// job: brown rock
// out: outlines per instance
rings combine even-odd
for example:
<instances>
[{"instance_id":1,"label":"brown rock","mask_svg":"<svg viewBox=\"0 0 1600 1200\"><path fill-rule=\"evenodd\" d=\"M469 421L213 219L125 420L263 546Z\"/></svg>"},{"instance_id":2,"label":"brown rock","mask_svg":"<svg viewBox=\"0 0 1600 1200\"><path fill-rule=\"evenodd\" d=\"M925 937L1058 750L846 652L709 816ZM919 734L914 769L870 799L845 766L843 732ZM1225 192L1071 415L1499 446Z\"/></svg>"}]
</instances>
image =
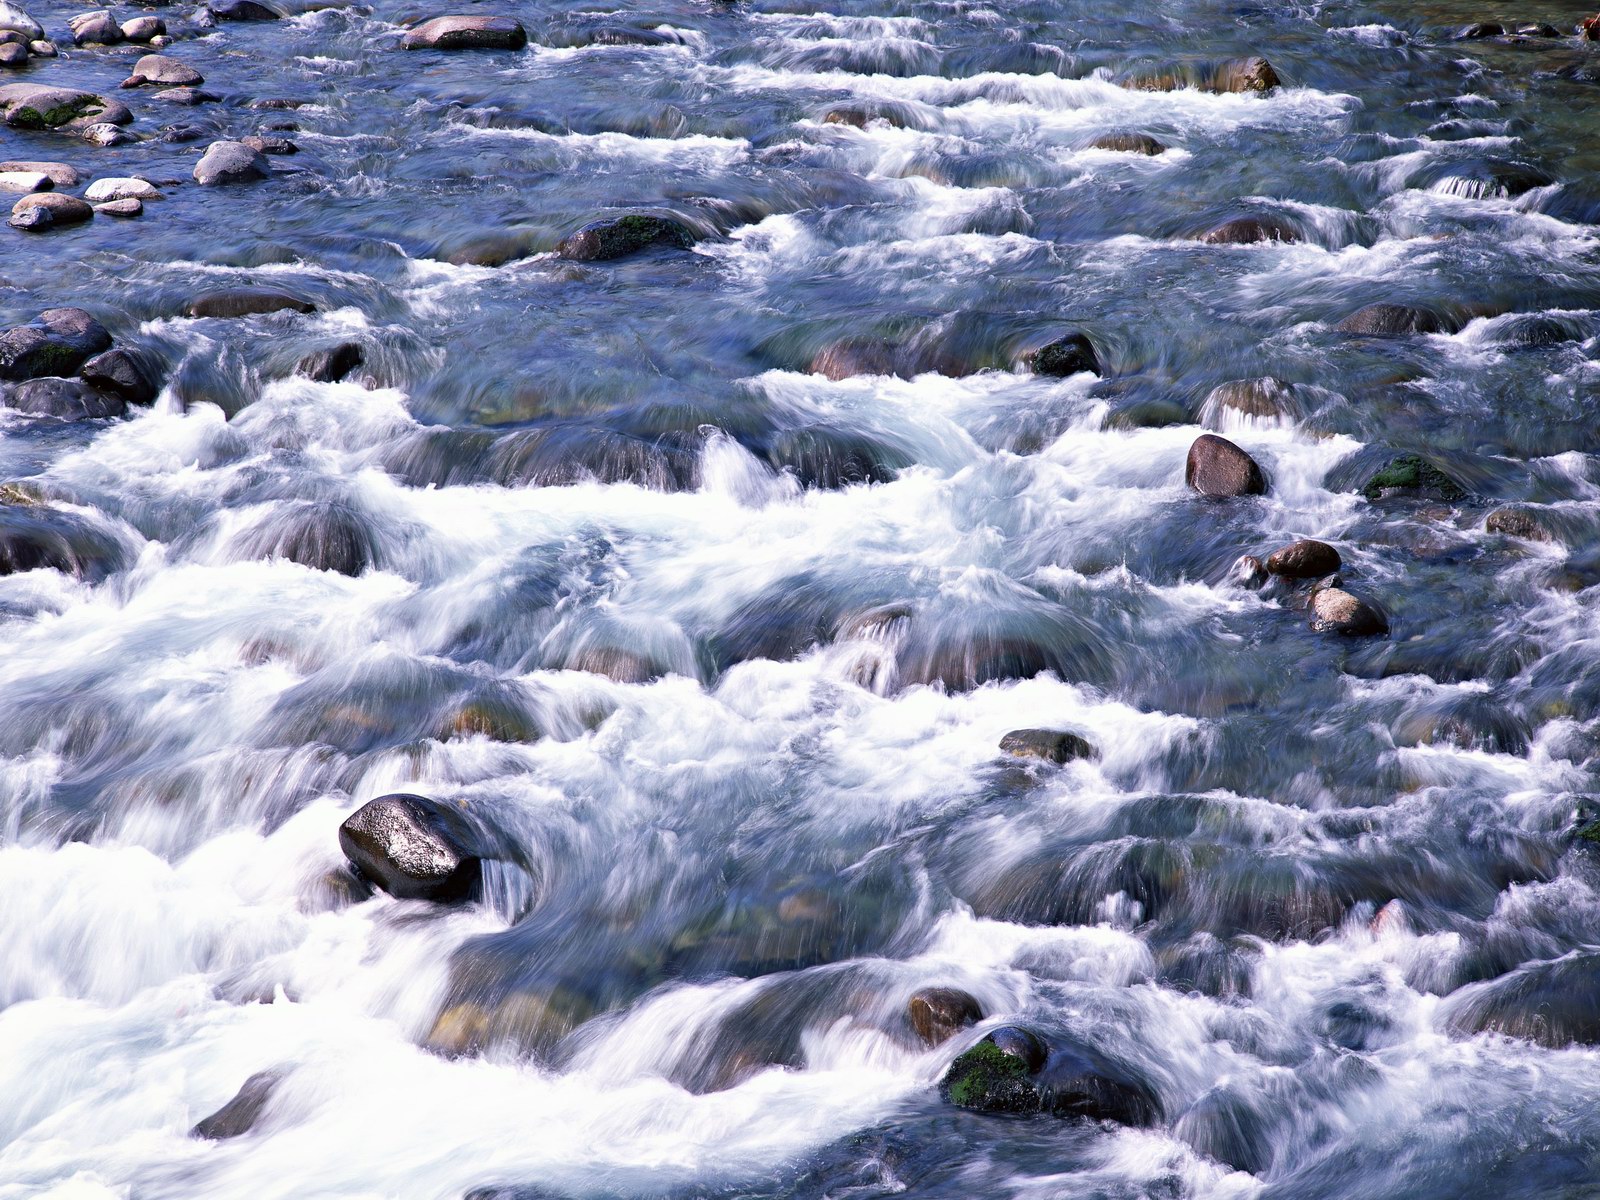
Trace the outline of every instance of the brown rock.
<instances>
[{"instance_id":1,"label":"brown rock","mask_svg":"<svg viewBox=\"0 0 1600 1200\"><path fill-rule=\"evenodd\" d=\"M1168 148L1156 139L1145 134L1133 133L1113 133L1096 138L1091 144L1092 148L1115 152L1133 153L1154 156L1164 153Z\"/></svg>"},{"instance_id":2,"label":"brown rock","mask_svg":"<svg viewBox=\"0 0 1600 1200\"><path fill-rule=\"evenodd\" d=\"M1318 632L1334 633L1346 636L1367 636L1388 634L1388 622L1381 612L1351 593L1335 587L1318 589L1313 595L1310 608L1312 628Z\"/></svg>"},{"instance_id":3,"label":"brown rock","mask_svg":"<svg viewBox=\"0 0 1600 1200\"><path fill-rule=\"evenodd\" d=\"M1554 540L1550 532L1541 522L1537 514L1529 509L1515 506L1506 506L1495 510L1486 517L1485 527L1487 532L1541 542Z\"/></svg>"},{"instance_id":4,"label":"brown rock","mask_svg":"<svg viewBox=\"0 0 1600 1200\"><path fill-rule=\"evenodd\" d=\"M1274 217L1244 217L1230 220L1211 229L1201 236L1200 241L1212 244L1244 245L1265 242L1296 242L1300 240L1298 232L1286 222Z\"/></svg>"},{"instance_id":5,"label":"brown rock","mask_svg":"<svg viewBox=\"0 0 1600 1200\"><path fill-rule=\"evenodd\" d=\"M910 998L908 1012L914 1032L925 1045L932 1047L943 1043L960 1031L982 1020L984 1014L978 1001L968 993L959 989L942 987L920 989Z\"/></svg>"},{"instance_id":6,"label":"brown rock","mask_svg":"<svg viewBox=\"0 0 1600 1200\"><path fill-rule=\"evenodd\" d=\"M527 46L527 34L520 22L505 16L471 16L456 15L438 17L424 22L407 32L402 44L405 49L505 49L518 50Z\"/></svg>"},{"instance_id":7,"label":"brown rock","mask_svg":"<svg viewBox=\"0 0 1600 1200\"><path fill-rule=\"evenodd\" d=\"M1228 440L1212 434L1203 434L1192 444L1187 458L1185 479L1187 484L1204 495L1217 498L1265 494L1268 482L1260 467L1249 454Z\"/></svg>"},{"instance_id":8,"label":"brown rock","mask_svg":"<svg viewBox=\"0 0 1600 1200\"><path fill-rule=\"evenodd\" d=\"M1098 751L1087 739L1068 731L1045 729L1025 729L1009 732L1001 739L1000 749L1006 753L1021 757L1032 757L1059 764L1079 759L1092 759L1098 757Z\"/></svg>"},{"instance_id":9,"label":"brown rock","mask_svg":"<svg viewBox=\"0 0 1600 1200\"><path fill-rule=\"evenodd\" d=\"M90 220L93 216L93 209L86 201L61 193L52 191L34 193L20 198L12 208L13 217L19 215L27 208L44 208L49 210L54 224L69 224Z\"/></svg>"},{"instance_id":10,"label":"brown rock","mask_svg":"<svg viewBox=\"0 0 1600 1200\"><path fill-rule=\"evenodd\" d=\"M1321 578L1339 570L1342 564L1341 556L1335 548L1324 542L1311 539L1302 539L1276 551L1266 559L1265 568L1271 574L1294 579Z\"/></svg>"}]
</instances>

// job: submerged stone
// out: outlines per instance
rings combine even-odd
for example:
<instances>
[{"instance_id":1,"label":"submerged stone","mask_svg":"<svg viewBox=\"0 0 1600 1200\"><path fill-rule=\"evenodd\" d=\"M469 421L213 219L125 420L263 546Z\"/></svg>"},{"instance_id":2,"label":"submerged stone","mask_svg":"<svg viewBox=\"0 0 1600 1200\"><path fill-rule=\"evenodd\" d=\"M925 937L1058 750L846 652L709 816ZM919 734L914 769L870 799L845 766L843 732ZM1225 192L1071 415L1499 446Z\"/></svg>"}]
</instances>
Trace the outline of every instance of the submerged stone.
<instances>
[{"instance_id":1,"label":"submerged stone","mask_svg":"<svg viewBox=\"0 0 1600 1200\"><path fill-rule=\"evenodd\" d=\"M196 1124L191 1131L192 1136L209 1140L225 1140L241 1136L253 1129L264 1111L274 1091L285 1075L280 1069L258 1073L248 1078L235 1096L221 1108Z\"/></svg>"},{"instance_id":2,"label":"submerged stone","mask_svg":"<svg viewBox=\"0 0 1600 1200\"><path fill-rule=\"evenodd\" d=\"M1073 333L1057 339L1024 356L1024 360L1036 374L1054 377L1066 377L1085 372L1101 374L1101 367L1095 347L1085 334Z\"/></svg>"},{"instance_id":3,"label":"submerged stone","mask_svg":"<svg viewBox=\"0 0 1600 1200\"><path fill-rule=\"evenodd\" d=\"M632 214L624 216L596 221L583 227L562 241L556 248L556 253L561 257L575 261L602 261L625 257L656 246L684 249L690 248L696 242L693 233L681 222L668 218L646 214Z\"/></svg>"},{"instance_id":4,"label":"submerged stone","mask_svg":"<svg viewBox=\"0 0 1600 1200\"><path fill-rule=\"evenodd\" d=\"M1001 739L1000 749L1006 753L1021 757L1032 757L1059 764L1079 759L1090 759L1098 757L1098 751L1087 739L1069 731L1045 729L1026 729L1009 732Z\"/></svg>"},{"instance_id":5,"label":"submerged stone","mask_svg":"<svg viewBox=\"0 0 1600 1200\"><path fill-rule=\"evenodd\" d=\"M426 21L407 32L402 43L405 50L424 49L456 50L465 49L501 49L520 50L528 44L526 32L520 21L504 16L457 15L439 17Z\"/></svg>"}]
</instances>

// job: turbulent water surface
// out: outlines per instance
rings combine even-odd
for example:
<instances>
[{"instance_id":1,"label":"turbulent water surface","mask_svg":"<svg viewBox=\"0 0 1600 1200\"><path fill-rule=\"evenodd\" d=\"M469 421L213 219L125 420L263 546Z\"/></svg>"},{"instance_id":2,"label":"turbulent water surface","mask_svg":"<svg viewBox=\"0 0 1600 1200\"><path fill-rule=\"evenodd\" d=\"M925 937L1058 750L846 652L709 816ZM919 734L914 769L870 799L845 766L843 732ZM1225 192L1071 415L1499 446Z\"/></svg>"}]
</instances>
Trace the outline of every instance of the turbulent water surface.
<instances>
[{"instance_id":1,"label":"turbulent water surface","mask_svg":"<svg viewBox=\"0 0 1600 1200\"><path fill-rule=\"evenodd\" d=\"M240 24L164 8L170 47L220 99L191 108L118 87L143 47L71 47L65 2L29 6L63 51L5 74L125 99L134 141L99 149L67 133L0 129L0 155L161 184L140 219L0 234L0 326L76 305L160 366L160 397L117 418L69 421L0 408L0 527L7 549L0 606L0 1198L600 1197L1579 1198L1600 1186L1600 850L1589 841L1600 742L1599 44L1574 37L1581 6L1178 0L1110 7L1078 1L482 3L525 24L524 50L403 51L404 28L439 11L383 0ZM1145 1127L968 1111L938 1091L953 1059L1001 1023L1092 1052L1144 1087L1158 1110ZM490 859L475 903L402 900L361 886L340 853L339 825L367 800L403 790L458 812ZM1337 546L1345 588L1385 614L1387 635L1348 637L1312 628L1305 583L1260 580L1234 564L1302 537ZM626 212L677 218L696 240L593 263L554 253L578 226ZM1185 456L1206 430L1243 446L1266 474L1266 495L1212 500L1185 486ZM202 189L190 174L209 141L261 132L298 143L260 182ZM906 1003L928 986L969 992L984 1021L933 1047L913 1035ZM285 292L311 311L190 318L194 299L237 286ZM1002 735L1030 727L1076 732L1094 753L1060 765L1001 752ZM1420 306L1433 332L1363 337L1338 325L1369 303ZM1068 333L1087 335L1099 367L1058 377L1029 369L1029 353ZM264 1071L253 1127L221 1140L190 1131ZM1221 63L1261 54L1282 80L1269 93L1211 91ZM349 342L364 361L340 382L295 373L304 355ZM1398 452L1428 456L1423 489L1363 487ZM1550 24L1558 35L1457 40L1477 20ZM1252 216L1278 236L1244 245L1201 235ZM1110 134L1147 134L1157 155L1094 147Z\"/></svg>"}]
</instances>

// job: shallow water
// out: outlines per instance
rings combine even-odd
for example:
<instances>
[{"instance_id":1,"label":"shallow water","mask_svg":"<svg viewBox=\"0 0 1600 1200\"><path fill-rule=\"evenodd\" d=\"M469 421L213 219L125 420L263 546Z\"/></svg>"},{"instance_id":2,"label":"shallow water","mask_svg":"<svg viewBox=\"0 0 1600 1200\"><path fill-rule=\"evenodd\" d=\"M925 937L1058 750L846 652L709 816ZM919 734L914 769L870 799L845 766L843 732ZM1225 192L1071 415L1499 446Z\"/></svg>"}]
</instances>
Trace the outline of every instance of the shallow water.
<instances>
[{"instance_id":1,"label":"shallow water","mask_svg":"<svg viewBox=\"0 0 1600 1200\"><path fill-rule=\"evenodd\" d=\"M401 53L402 24L430 12L384 0L266 23L195 26L186 8L161 12L220 103L184 109L125 91L141 141L112 149L0 128L0 155L177 183L139 219L0 238L0 325L76 304L167 368L161 399L124 420L63 423L0 409L6 520L46 520L81 563L0 578L0 1200L202 1197L873 1197L1590 1197L1600 1149L1598 853L1573 832L1600 814L1599 156L1591 132L1600 46L1570 37L1582 8L1538 3L1516 13L1569 37L1455 42L1461 25L1508 16L1464 5L1172 3L1115 13L1082 3L499 5L530 31L524 52ZM1151 1129L972 1114L940 1101L935 1084L960 1049L1002 1019L1082 1041L1140 1075L1163 1113ZM481 902L450 908L362 893L346 876L336 830L356 806L397 790L456 805L496 853ZM1242 587L1231 566L1303 536L1337 544L1348 585L1388 614L1388 637L1344 640L1309 628L1302 589ZM679 217L701 241L587 265L551 253L591 218L635 209ZM209 140L278 128L301 146L258 185L211 191L186 181ZM1211 502L1184 488L1184 455L1204 428L1236 440L1270 475L1266 496ZM1265 54L1285 84L1267 97L1122 88L1125 77ZM1361 496L1361 472L1397 449L1431 454L1470 494L1453 502ZM981 1029L929 1050L910 1037L905 1002L921 986L963 987L989 1015ZM1396 339L1350 337L1336 323L1377 301L1430 306L1457 331ZM139 49L74 49L15 78L114 90ZM318 308L231 320L183 317L195 295L240 284L287 291ZM282 1077L254 1130L216 1143L189 1133L262 1070ZM1100 756L1054 768L1001 755L1001 735L1026 727L1075 729ZM1101 374L1031 375L1023 354L1072 329L1094 340ZM341 384L291 374L303 353L353 339L366 362ZM1278 378L1281 416L1247 416L1209 399L1222 383ZM1198 235L1249 214L1286 221L1298 241L1215 246ZM1490 532L1487 514L1511 501L1536 511L1553 541ZM1136 132L1170 147L1154 157L1090 148L1099 135ZM813 372L866 340L879 374ZM65 5L29 6L65 46ZM861 127L822 119L843 107L885 115Z\"/></svg>"}]
</instances>

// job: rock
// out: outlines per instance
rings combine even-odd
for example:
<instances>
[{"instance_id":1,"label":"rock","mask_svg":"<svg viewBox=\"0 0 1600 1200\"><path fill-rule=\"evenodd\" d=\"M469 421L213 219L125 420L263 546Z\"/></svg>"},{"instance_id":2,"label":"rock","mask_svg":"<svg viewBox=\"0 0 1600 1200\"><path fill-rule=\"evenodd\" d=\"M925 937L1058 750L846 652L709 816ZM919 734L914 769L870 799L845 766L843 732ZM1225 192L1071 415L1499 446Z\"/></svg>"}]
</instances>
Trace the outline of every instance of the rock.
<instances>
[{"instance_id":1,"label":"rock","mask_svg":"<svg viewBox=\"0 0 1600 1200\"><path fill-rule=\"evenodd\" d=\"M186 315L192 318L235 318L284 311L306 313L315 312L315 305L288 294L262 289L240 288L206 294L191 301L186 310Z\"/></svg>"},{"instance_id":2,"label":"rock","mask_svg":"<svg viewBox=\"0 0 1600 1200\"><path fill-rule=\"evenodd\" d=\"M133 218L142 215L144 209L143 202L136 198L128 198L94 205L94 211L100 214L120 218Z\"/></svg>"},{"instance_id":3,"label":"rock","mask_svg":"<svg viewBox=\"0 0 1600 1200\"><path fill-rule=\"evenodd\" d=\"M0 66L7 67L15 67L25 65L30 57L25 45L10 43L0 44Z\"/></svg>"},{"instance_id":4,"label":"rock","mask_svg":"<svg viewBox=\"0 0 1600 1200\"><path fill-rule=\"evenodd\" d=\"M1265 568L1270 574L1293 579L1311 579L1323 577L1339 570L1342 564L1341 556L1335 548L1324 542L1311 539L1301 539L1272 553L1265 562Z\"/></svg>"},{"instance_id":5,"label":"rock","mask_svg":"<svg viewBox=\"0 0 1600 1200\"><path fill-rule=\"evenodd\" d=\"M217 141L210 146L194 169L193 178L203 186L215 186L242 183L265 178L269 172L266 161L260 153L239 141Z\"/></svg>"},{"instance_id":6,"label":"rock","mask_svg":"<svg viewBox=\"0 0 1600 1200\"><path fill-rule=\"evenodd\" d=\"M47 177L53 186L59 188L69 188L77 186L80 181L80 177L77 171L66 164L42 161L11 160L0 162L0 173L20 172L27 174L41 174ZM50 190L47 186L31 189L37 191Z\"/></svg>"},{"instance_id":7,"label":"rock","mask_svg":"<svg viewBox=\"0 0 1600 1200\"><path fill-rule=\"evenodd\" d=\"M143 16L131 19L122 25L122 34L127 41L137 43L148 43L154 38L167 34L165 24L160 18L152 16Z\"/></svg>"},{"instance_id":8,"label":"rock","mask_svg":"<svg viewBox=\"0 0 1600 1200\"><path fill-rule=\"evenodd\" d=\"M77 308L55 308L43 311L35 322L11 328L0 334L0 379L25 380L43 376L67 376L76 371L90 356L110 348L112 338L89 313Z\"/></svg>"},{"instance_id":9,"label":"rock","mask_svg":"<svg viewBox=\"0 0 1600 1200\"><path fill-rule=\"evenodd\" d=\"M889 102L881 102L868 105L838 107L829 111L822 118L823 123L849 126L864 129L872 122L879 121L893 128L906 128L909 124L909 114L905 106Z\"/></svg>"},{"instance_id":10,"label":"rock","mask_svg":"<svg viewBox=\"0 0 1600 1200\"><path fill-rule=\"evenodd\" d=\"M1211 428L1222 428L1234 416L1258 422L1289 423L1302 415L1294 394L1288 385L1275 378L1261 378L1229 381L1214 388L1202 403L1200 410L1201 422Z\"/></svg>"},{"instance_id":11,"label":"rock","mask_svg":"<svg viewBox=\"0 0 1600 1200\"><path fill-rule=\"evenodd\" d=\"M338 833L341 848L359 874L397 898L457 901L475 898L481 885L481 862L469 849L457 817L425 797L394 793L368 802L342 824Z\"/></svg>"},{"instance_id":12,"label":"rock","mask_svg":"<svg viewBox=\"0 0 1600 1200\"><path fill-rule=\"evenodd\" d=\"M1485 528L1487 532L1501 535L1542 542L1554 540L1552 534L1541 522L1537 514L1530 509L1514 506L1506 506L1493 510L1486 519Z\"/></svg>"},{"instance_id":13,"label":"rock","mask_svg":"<svg viewBox=\"0 0 1600 1200\"><path fill-rule=\"evenodd\" d=\"M1593 1000L1600 988L1600 955L1588 947L1550 960L1528 962L1492 981L1470 985L1450 996L1440 1008L1448 1028L1460 1035L1491 1032L1559 1049L1576 1044L1600 1045L1600 1012Z\"/></svg>"},{"instance_id":14,"label":"rock","mask_svg":"<svg viewBox=\"0 0 1600 1200\"><path fill-rule=\"evenodd\" d=\"M257 1073L246 1080L236 1095L221 1108L196 1124L191 1131L192 1136L210 1140L222 1140L242 1136L254 1127L283 1076L283 1072L274 1070Z\"/></svg>"},{"instance_id":15,"label":"rock","mask_svg":"<svg viewBox=\"0 0 1600 1200\"><path fill-rule=\"evenodd\" d=\"M35 193L24 196L15 202L12 211L15 216L27 208L41 207L51 210L53 223L57 225L71 224L89 220L93 217L93 208L83 200L61 193L52 191Z\"/></svg>"},{"instance_id":16,"label":"rock","mask_svg":"<svg viewBox=\"0 0 1600 1200\"><path fill-rule=\"evenodd\" d=\"M1524 37L1557 38L1562 36L1561 31L1552 25L1545 23L1519 25L1516 30L1517 34Z\"/></svg>"},{"instance_id":17,"label":"rock","mask_svg":"<svg viewBox=\"0 0 1600 1200\"><path fill-rule=\"evenodd\" d=\"M42 232L54 226L53 214L47 208L33 207L11 215L8 219L8 225L19 230L30 232Z\"/></svg>"},{"instance_id":18,"label":"rock","mask_svg":"<svg viewBox=\"0 0 1600 1200\"><path fill-rule=\"evenodd\" d=\"M126 405L120 398L102 393L80 380L44 376L15 385L5 401L14 410L34 415L55 417L66 421L124 416Z\"/></svg>"},{"instance_id":19,"label":"rock","mask_svg":"<svg viewBox=\"0 0 1600 1200\"><path fill-rule=\"evenodd\" d=\"M301 359L296 369L297 373L320 382L339 382L364 362L363 350L358 344L346 342L336 346L313 352Z\"/></svg>"},{"instance_id":20,"label":"rock","mask_svg":"<svg viewBox=\"0 0 1600 1200\"><path fill-rule=\"evenodd\" d=\"M260 153L268 155L288 155L298 153L299 147L292 141L283 137L251 135L241 139L243 143Z\"/></svg>"},{"instance_id":21,"label":"rock","mask_svg":"<svg viewBox=\"0 0 1600 1200\"><path fill-rule=\"evenodd\" d=\"M131 76L120 86L130 88L153 84L183 87L195 86L204 82L204 77L197 71L177 59L160 54L148 54L137 60Z\"/></svg>"},{"instance_id":22,"label":"rock","mask_svg":"<svg viewBox=\"0 0 1600 1200\"><path fill-rule=\"evenodd\" d=\"M1269 575L1263 562L1255 556L1243 555L1230 567L1229 580L1238 586L1253 589L1259 589L1267 582Z\"/></svg>"},{"instance_id":23,"label":"rock","mask_svg":"<svg viewBox=\"0 0 1600 1200\"><path fill-rule=\"evenodd\" d=\"M456 50L461 49L498 49L521 50L528 44L526 32L520 21L504 16L473 16L457 15L439 17L426 21L407 32L402 43L405 50L424 49Z\"/></svg>"},{"instance_id":24,"label":"rock","mask_svg":"<svg viewBox=\"0 0 1600 1200\"><path fill-rule=\"evenodd\" d=\"M158 101L186 106L197 106L203 104L217 102L222 98L214 93L191 87L175 87L165 89L151 94L151 98Z\"/></svg>"},{"instance_id":25,"label":"rock","mask_svg":"<svg viewBox=\"0 0 1600 1200\"><path fill-rule=\"evenodd\" d=\"M40 130L67 127L76 131L97 120L121 125L132 121L132 115L126 107L97 95L68 88L48 87L27 83L0 85L0 115L7 124L15 128Z\"/></svg>"},{"instance_id":26,"label":"rock","mask_svg":"<svg viewBox=\"0 0 1600 1200\"><path fill-rule=\"evenodd\" d=\"M1133 153L1154 156L1164 153L1168 148L1156 139L1145 134L1131 133L1114 133L1096 138L1091 144L1092 148L1114 152Z\"/></svg>"},{"instance_id":27,"label":"rock","mask_svg":"<svg viewBox=\"0 0 1600 1200\"><path fill-rule=\"evenodd\" d=\"M1231 442L1214 434L1203 434L1192 444L1187 457L1185 479L1188 485L1206 496L1220 498L1265 494L1268 482L1260 467L1249 454Z\"/></svg>"},{"instance_id":28,"label":"rock","mask_svg":"<svg viewBox=\"0 0 1600 1200\"><path fill-rule=\"evenodd\" d=\"M1457 40L1475 40L1503 36L1506 32L1503 26L1495 22L1476 22L1462 29L1456 36Z\"/></svg>"},{"instance_id":29,"label":"rock","mask_svg":"<svg viewBox=\"0 0 1600 1200\"><path fill-rule=\"evenodd\" d=\"M996 1029L954 1061L939 1084L940 1096L956 1106L984 1112L1028 1115L1046 1113L1060 1117L1112 1121L1129 1125L1148 1125L1159 1117L1159 1107L1149 1089L1088 1050L1068 1047L1049 1049L1036 1034L1015 1025Z\"/></svg>"},{"instance_id":30,"label":"rock","mask_svg":"<svg viewBox=\"0 0 1600 1200\"><path fill-rule=\"evenodd\" d=\"M1250 93L1263 94L1281 86L1281 79L1270 63L1262 57L1255 56L1228 62L1222 65L1214 75L1211 90L1226 93Z\"/></svg>"},{"instance_id":31,"label":"rock","mask_svg":"<svg viewBox=\"0 0 1600 1200\"><path fill-rule=\"evenodd\" d=\"M0 171L0 192L16 194L30 194L51 190L54 185L49 176L39 172L23 171Z\"/></svg>"},{"instance_id":32,"label":"rock","mask_svg":"<svg viewBox=\"0 0 1600 1200\"><path fill-rule=\"evenodd\" d=\"M1600 15L1581 20L1579 28L1580 36L1585 40L1600 41Z\"/></svg>"},{"instance_id":33,"label":"rock","mask_svg":"<svg viewBox=\"0 0 1600 1200\"><path fill-rule=\"evenodd\" d=\"M31 54L36 57L47 58L55 58L58 54L57 48L52 41L40 39L29 43L28 47Z\"/></svg>"},{"instance_id":34,"label":"rock","mask_svg":"<svg viewBox=\"0 0 1600 1200\"><path fill-rule=\"evenodd\" d=\"M631 214L624 216L596 221L586 225L562 241L556 248L556 253L561 257L575 261L600 261L616 259L659 245L683 249L693 246L695 238L691 231L679 221L649 214Z\"/></svg>"},{"instance_id":35,"label":"rock","mask_svg":"<svg viewBox=\"0 0 1600 1200\"><path fill-rule=\"evenodd\" d=\"M116 347L92 358L84 364L79 373L80 377L98 390L119 396L129 404L146 405L155 402L160 390L160 370L152 358L143 352L125 347Z\"/></svg>"},{"instance_id":36,"label":"rock","mask_svg":"<svg viewBox=\"0 0 1600 1200\"><path fill-rule=\"evenodd\" d=\"M1467 497L1469 491L1432 463L1418 454L1408 453L1394 456L1369 475L1358 490L1369 500L1408 497L1453 502Z\"/></svg>"},{"instance_id":37,"label":"rock","mask_svg":"<svg viewBox=\"0 0 1600 1200\"><path fill-rule=\"evenodd\" d=\"M1342 332L1366 336L1400 336L1446 332L1446 324L1438 315L1426 309L1387 303L1377 303L1365 307L1347 317L1338 324L1337 329Z\"/></svg>"},{"instance_id":38,"label":"rock","mask_svg":"<svg viewBox=\"0 0 1600 1200\"><path fill-rule=\"evenodd\" d=\"M1094 344L1082 333L1072 333L1057 339L1023 357L1035 374L1062 378L1085 372L1100 374L1101 368Z\"/></svg>"},{"instance_id":39,"label":"rock","mask_svg":"<svg viewBox=\"0 0 1600 1200\"><path fill-rule=\"evenodd\" d=\"M1367 636L1388 634L1389 623L1382 613L1355 595L1338 587L1323 587L1312 594L1310 609L1312 629L1321 633L1334 633L1346 636Z\"/></svg>"},{"instance_id":40,"label":"rock","mask_svg":"<svg viewBox=\"0 0 1600 1200\"><path fill-rule=\"evenodd\" d=\"M161 194L155 186L146 180L136 177L109 177L94 180L84 192L84 199L92 203L129 199L161 199Z\"/></svg>"},{"instance_id":41,"label":"rock","mask_svg":"<svg viewBox=\"0 0 1600 1200\"><path fill-rule=\"evenodd\" d=\"M255 21L270 21L280 19L281 15L278 11L254 0L216 0L208 4L206 9L216 21L250 22Z\"/></svg>"},{"instance_id":42,"label":"rock","mask_svg":"<svg viewBox=\"0 0 1600 1200\"><path fill-rule=\"evenodd\" d=\"M1230 220L1209 230L1201 236L1200 241L1212 244L1224 244L1243 245L1265 242L1296 242L1300 240L1298 232L1286 222L1274 217L1243 217Z\"/></svg>"},{"instance_id":43,"label":"rock","mask_svg":"<svg viewBox=\"0 0 1600 1200\"><path fill-rule=\"evenodd\" d=\"M237 541L236 548L241 559L283 559L319 571L330 571L357 578L377 563L380 547L364 515L344 503L301 501L274 506Z\"/></svg>"},{"instance_id":44,"label":"rock","mask_svg":"<svg viewBox=\"0 0 1600 1200\"><path fill-rule=\"evenodd\" d=\"M908 1015L915 1034L927 1046L932 1047L943 1043L961 1030L982 1020L985 1016L977 1000L968 993L959 989L943 987L923 988L912 996L908 1004Z\"/></svg>"},{"instance_id":45,"label":"rock","mask_svg":"<svg viewBox=\"0 0 1600 1200\"><path fill-rule=\"evenodd\" d=\"M29 40L16 30L0 29L0 46L12 44L22 46L25 50Z\"/></svg>"},{"instance_id":46,"label":"rock","mask_svg":"<svg viewBox=\"0 0 1600 1200\"><path fill-rule=\"evenodd\" d=\"M1022 729L1005 734L999 744L1001 750L1015 756L1036 758L1058 764L1080 759L1093 759L1098 757L1098 752L1091 742L1072 732L1047 729Z\"/></svg>"},{"instance_id":47,"label":"rock","mask_svg":"<svg viewBox=\"0 0 1600 1200\"><path fill-rule=\"evenodd\" d=\"M44 33L42 26L20 7L5 0L0 0L0 30L11 30L20 34L29 41L43 39Z\"/></svg>"},{"instance_id":48,"label":"rock","mask_svg":"<svg viewBox=\"0 0 1600 1200\"><path fill-rule=\"evenodd\" d=\"M206 131L194 126L175 125L163 128L159 140L163 142L181 144L201 140L207 136Z\"/></svg>"},{"instance_id":49,"label":"rock","mask_svg":"<svg viewBox=\"0 0 1600 1200\"><path fill-rule=\"evenodd\" d=\"M807 371L836 381L863 375L891 375L895 373L898 361L898 347L877 338L847 338L829 344L820 349L808 364Z\"/></svg>"},{"instance_id":50,"label":"rock","mask_svg":"<svg viewBox=\"0 0 1600 1200\"><path fill-rule=\"evenodd\" d=\"M111 147L136 140L113 123L94 123L81 128L81 136L86 142L102 147Z\"/></svg>"},{"instance_id":51,"label":"rock","mask_svg":"<svg viewBox=\"0 0 1600 1200\"><path fill-rule=\"evenodd\" d=\"M119 43L125 39L121 28L108 10L97 10L70 18L68 24L77 45L99 44L110 45Z\"/></svg>"}]
</instances>

